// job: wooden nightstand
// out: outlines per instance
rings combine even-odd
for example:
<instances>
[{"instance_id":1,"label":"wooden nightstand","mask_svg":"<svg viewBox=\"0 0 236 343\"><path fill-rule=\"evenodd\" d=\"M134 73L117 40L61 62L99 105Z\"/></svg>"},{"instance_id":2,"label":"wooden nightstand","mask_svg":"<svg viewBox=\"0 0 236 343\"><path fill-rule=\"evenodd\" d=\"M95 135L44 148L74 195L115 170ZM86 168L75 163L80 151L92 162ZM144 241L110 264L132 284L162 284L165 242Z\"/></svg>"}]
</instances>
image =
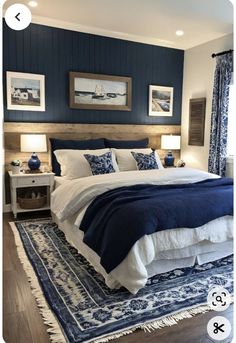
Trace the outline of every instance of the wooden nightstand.
<instances>
[{"instance_id":1,"label":"wooden nightstand","mask_svg":"<svg viewBox=\"0 0 236 343\"><path fill-rule=\"evenodd\" d=\"M27 174L22 173L18 174L13 174L9 171L10 180L11 198L11 205L14 216L16 219L18 213L27 212L37 211L50 209L50 195L53 190L54 180L54 173L49 173ZM39 208L29 209L21 208L17 200L19 192L23 193L28 192L30 188L34 189L35 187L39 187L46 188L46 192L47 200L45 205Z\"/></svg>"}]
</instances>

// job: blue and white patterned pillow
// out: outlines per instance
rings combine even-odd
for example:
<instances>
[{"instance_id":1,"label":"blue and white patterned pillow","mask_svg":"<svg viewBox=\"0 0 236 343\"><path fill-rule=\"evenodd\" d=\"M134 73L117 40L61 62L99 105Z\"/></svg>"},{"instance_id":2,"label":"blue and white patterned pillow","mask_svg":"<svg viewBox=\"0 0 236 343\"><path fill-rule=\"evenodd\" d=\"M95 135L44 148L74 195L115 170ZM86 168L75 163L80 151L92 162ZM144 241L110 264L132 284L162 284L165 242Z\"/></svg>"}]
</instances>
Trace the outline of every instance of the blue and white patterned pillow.
<instances>
[{"instance_id":1,"label":"blue and white patterned pillow","mask_svg":"<svg viewBox=\"0 0 236 343\"><path fill-rule=\"evenodd\" d=\"M131 152L131 153L136 161L137 165L137 168L140 170L146 170L155 169L159 169L158 166L155 156L155 152L153 151L149 154L145 154L141 153Z\"/></svg>"},{"instance_id":2,"label":"blue and white patterned pillow","mask_svg":"<svg viewBox=\"0 0 236 343\"><path fill-rule=\"evenodd\" d=\"M90 165L92 175L105 174L111 173L115 172L112 161L112 153L110 152L108 152L104 154L99 156L87 154L84 154L84 156L87 160Z\"/></svg>"}]
</instances>

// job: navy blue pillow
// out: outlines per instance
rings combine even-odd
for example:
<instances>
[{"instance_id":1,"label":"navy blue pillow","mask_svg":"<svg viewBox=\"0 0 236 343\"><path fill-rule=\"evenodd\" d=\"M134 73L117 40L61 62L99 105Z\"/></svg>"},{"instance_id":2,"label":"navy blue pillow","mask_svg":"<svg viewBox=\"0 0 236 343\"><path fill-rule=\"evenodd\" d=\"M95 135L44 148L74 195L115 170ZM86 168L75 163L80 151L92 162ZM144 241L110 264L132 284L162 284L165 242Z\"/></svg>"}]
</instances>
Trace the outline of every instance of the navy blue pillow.
<instances>
[{"instance_id":1,"label":"navy blue pillow","mask_svg":"<svg viewBox=\"0 0 236 343\"><path fill-rule=\"evenodd\" d=\"M149 139L147 138L139 140L114 140L106 139L106 138L104 139L106 148L126 149L133 149L142 148L146 148L148 147Z\"/></svg>"},{"instance_id":2,"label":"navy blue pillow","mask_svg":"<svg viewBox=\"0 0 236 343\"><path fill-rule=\"evenodd\" d=\"M102 138L98 139L84 140L64 140L52 138L50 138L51 148L51 153L52 171L57 175L55 176L60 176L61 174L60 164L58 163L56 158L53 152L56 150L67 149L77 150L81 150L92 149L90 150L99 149L104 149L105 147L104 139Z\"/></svg>"},{"instance_id":3,"label":"navy blue pillow","mask_svg":"<svg viewBox=\"0 0 236 343\"><path fill-rule=\"evenodd\" d=\"M158 169L158 165L155 156L155 152L153 151L149 154L145 154L141 153L131 152L131 153L133 156L137 163L138 170L145 170Z\"/></svg>"},{"instance_id":4,"label":"navy blue pillow","mask_svg":"<svg viewBox=\"0 0 236 343\"><path fill-rule=\"evenodd\" d=\"M91 171L93 176L94 175L103 174L107 174L115 172L112 161L112 155L111 151L106 153L99 156L87 154L84 154L84 156L87 160L90 165Z\"/></svg>"}]
</instances>

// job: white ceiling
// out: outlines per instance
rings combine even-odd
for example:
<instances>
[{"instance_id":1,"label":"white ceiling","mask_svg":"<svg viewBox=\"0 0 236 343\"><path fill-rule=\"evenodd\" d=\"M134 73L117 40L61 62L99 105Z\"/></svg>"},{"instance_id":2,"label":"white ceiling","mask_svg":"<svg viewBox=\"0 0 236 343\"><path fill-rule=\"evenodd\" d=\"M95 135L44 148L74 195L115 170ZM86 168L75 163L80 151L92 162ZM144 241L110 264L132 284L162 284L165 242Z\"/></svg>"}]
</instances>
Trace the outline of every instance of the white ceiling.
<instances>
[{"instance_id":1,"label":"white ceiling","mask_svg":"<svg viewBox=\"0 0 236 343\"><path fill-rule=\"evenodd\" d=\"M38 0L38 7L31 9L33 17L33 22L51 26L66 28L78 31L91 33L118 38L183 49L187 49L218 38L233 32L233 7L230 0ZM27 0L19 1L7 0L4 5L5 10L10 4L17 3L23 3L28 4ZM184 36L178 37L174 34L176 30L182 30L185 32Z\"/></svg>"}]
</instances>

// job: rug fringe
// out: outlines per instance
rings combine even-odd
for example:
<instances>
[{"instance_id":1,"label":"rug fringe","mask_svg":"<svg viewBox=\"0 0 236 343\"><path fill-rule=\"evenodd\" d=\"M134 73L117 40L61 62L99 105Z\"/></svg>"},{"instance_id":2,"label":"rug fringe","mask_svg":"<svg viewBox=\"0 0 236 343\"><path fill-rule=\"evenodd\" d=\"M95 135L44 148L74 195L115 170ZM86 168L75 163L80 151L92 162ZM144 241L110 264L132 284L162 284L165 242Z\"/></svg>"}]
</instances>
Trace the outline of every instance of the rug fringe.
<instances>
[{"instance_id":1,"label":"rug fringe","mask_svg":"<svg viewBox=\"0 0 236 343\"><path fill-rule=\"evenodd\" d=\"M191 318L196 315L201 313L205 313L211 310L211 308L207 305L201 305L197 307L192 309L185 310L181 312L162 318L136 326L125 331L115 333L111 335L107 336L91 341L91 342L96 343L106 343L110 341L132 333L138 329L141 329L149 333L158 329L160 329L169 326L169 327L177 324L180 320L184 319Z\"/></svg>"},{"instance_id":2,"label":"rug fringe","mask_svg":"<svg viewBox=\"0 0 236 343\"><path fill-rule=\"evenodd\" d=\"M9 222L14 235L16 247L17 247L17 252L21 263L29 281L32 293L36 300L37 305L40 313L43 319L44 324L50 327L47 329L50 339L52 343L65 343L67 342L60 326L56 318L53 313L50 309L47 303L40 285L38 281L37 277L31 264L27 256L19 233L16 227L14 222Z\"/></svg>"},{"instance_id":3,"label":"rug fringe","mask_svg":"<svg viewBox=\"0 0 236 343\"><path fill-rule=\"evenodd\" d=\"M50 337L51 343L68 343L59 324L57 320L52 311L47 303L36 275L32 266L26 254L17 228L16 227L14 222L9 222L10 225L14 234L18 255L29 280L32 292L36 300L41 316L42 314L43 322L49 327L47 331ZM138 329L141 329L149 333L155 330L170 326L176 325L181 319L191 318L196 315L201 313L205 313L211 310L210 306L206 305L199 305L194 308L186 309L184 311L173 314L170 316L163 317L153 321L143 323L120 332L118 331L112 334L101 337L97 339L93 339L86 341L93 343L106 343L110 341L121 337L127 335L131 334Z\"/></svg>"},{"instance_id":4,"label":"rug fringe","mask_svg":"<svg viewBox=\"0 0 236 343\"><path fill-rule=\"evenodd\" d=\"M184 319L191 318L196 315L202 313L200 314L205 313L211 310L211 308L207 305L201 305L195 308L189 309L188 309L178 313L160 319L149 323L146 323L140 327L142 330L150 332L154 330L163 328L163 327L176 325L180 320Z\"/></svg>"}]
</instances>

